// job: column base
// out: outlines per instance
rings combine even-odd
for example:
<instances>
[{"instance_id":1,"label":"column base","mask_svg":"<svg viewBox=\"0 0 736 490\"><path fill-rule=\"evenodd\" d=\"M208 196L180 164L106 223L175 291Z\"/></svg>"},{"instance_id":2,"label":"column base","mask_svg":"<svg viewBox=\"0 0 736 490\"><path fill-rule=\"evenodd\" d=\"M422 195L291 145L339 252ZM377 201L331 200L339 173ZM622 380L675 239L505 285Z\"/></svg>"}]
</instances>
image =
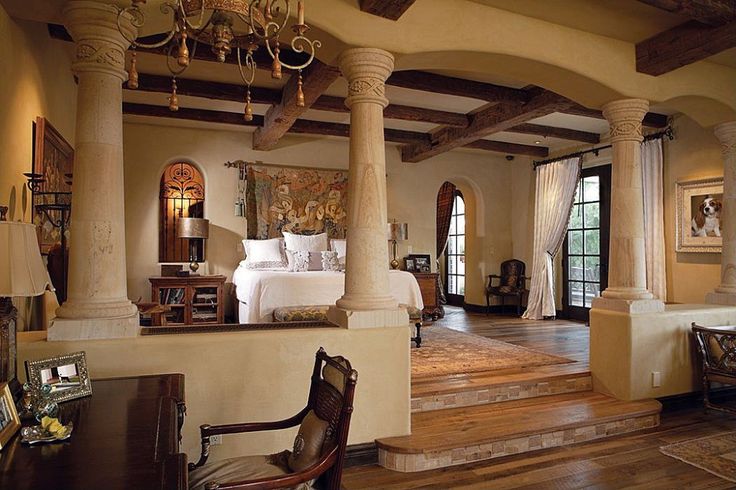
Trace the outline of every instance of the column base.
<instances>
[{"instance_id":1,"label":"column base","mask_svg":"<svg viewBox=\"0 0 736 490\"><path fill-rule=\"evenodd\" d=\"M138 336L140 331L140 322L137 310L134 315L122 317L104 318L62 318L58 317L54 319L48 331L47 338L48 341L62 341L75 340L98 339L126 338Z\"/></svg>"},{"instance_id":2,"label":"column base","mask_svg":"<svg viewBox=\"0 0 736 490\"><path fill-rule=\"evenodd\" d=\"M716 291L708 293L705 298L705 302L708 304L726 305L731 306L736 306L736 292L723 292L716 290Z\"/></svg>"},{"instance_id":3,"label":"column base","mask_svg":"<svg viewBox=\"0 0 736 490\"><path fill-rule=\"evenodd\" d=\"M377 296L373 295L351 294L346 294L336 301L336 307L346 310L355 311L386 310L392 310L398 306L398 302L393 296L389 295Z\"/></svg>"},{"instance_id":4,"label":"column base","mask_svg":"<svg viewBox=\"0 0 736 490\"><path fill-rule=\"evenodd\" d=\"M396 307L388 309L374 310L349 310L336 306L332 306L328 311L328 321L343 328L351 329L362 328L398 327L400 326L407 327L409 324L409 316L406 309L401 307Z\"/></svg>"},{"instance_id":5,"label":"column base","mask_svg":"<svg viewBox=\"0 0 736 490\"><path fill-rule=\"evenodd\" d=\"M627 299L604 297L598 297L593 299L592 304L592 308L619 312L630 314L663 312L665 310L664 306L664 302L658 299Z\"/></svg>"}]
</instances>

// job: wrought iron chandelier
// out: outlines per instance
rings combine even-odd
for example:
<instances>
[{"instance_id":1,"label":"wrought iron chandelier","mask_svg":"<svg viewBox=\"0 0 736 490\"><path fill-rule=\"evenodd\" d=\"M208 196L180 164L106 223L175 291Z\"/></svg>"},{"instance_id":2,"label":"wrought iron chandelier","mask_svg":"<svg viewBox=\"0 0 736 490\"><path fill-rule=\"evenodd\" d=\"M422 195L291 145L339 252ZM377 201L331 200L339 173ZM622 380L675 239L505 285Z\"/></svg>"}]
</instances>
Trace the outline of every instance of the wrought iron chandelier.
<instances>
[{"instance_id":1,"label":"wrought iron chandelier","mask_svg":"<svg viewBox=\"0 0 736 490\"><path fill-rule=\"evenodd\" d=\"M147 0L132 0L132 5L120 11L118 15L118 27L122 35L130 42L132 54L127 88L137 89L139 81L136 66L136 48L156 49L169 45L166 54L167 67L172 75L172 91L169 97L169 110L178 111L176 78L186 70L195 55L198 44L208 45L220 63L224 63L228 55L235 49L239 73L246 87L245 98L244 119L250 122L253 118L250 90L257 68L253 53L263 44L272 60L271 73L273 79L282 79L282 68L298 71L297 106L304 107L304 95L302 89L302 70L312 63L317 48L321 47L321 41L308 39L304 34L310 29L304 20L304 0L297 0L297 23L290 28L295 33L290 42L292 51L306 54L305 62L297 65L287 64L280 59L280 38L289 20L293 1L289 0L169 0L161 4L161 13L172 17L171 27L162 40L154 43L144 43L137 39L128 39L121 23L123 16L129 16L135 28L141 28L146 21L141 7Z\"/></svg>"}]
</instances>

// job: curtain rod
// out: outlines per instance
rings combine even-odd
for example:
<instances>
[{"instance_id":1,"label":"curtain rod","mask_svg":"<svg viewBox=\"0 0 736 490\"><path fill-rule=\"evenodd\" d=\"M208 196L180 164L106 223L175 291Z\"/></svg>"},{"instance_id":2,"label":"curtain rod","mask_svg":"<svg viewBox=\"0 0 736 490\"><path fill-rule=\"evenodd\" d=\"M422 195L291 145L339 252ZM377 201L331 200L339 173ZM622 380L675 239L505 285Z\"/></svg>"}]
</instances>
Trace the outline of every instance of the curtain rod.
<instances>
[{"instance_id":1,"label":"curtain rod","mask_svg":"<svg viewBox=\"0 0 736 490\"><path fill-rule=\"evenodd\" d=\"M545 160L533 162L534 169L540 166L566 159L581 156L589 153L593 153L598 157L599 152L612 147L612 145L607 145L593 148ZM665 130L647 135L644 137L644 141L648 141L657 139L661 139L666 137L670 140L674 139L673 131L671 127L667 127Z\"/></svg>"}]
</instances>

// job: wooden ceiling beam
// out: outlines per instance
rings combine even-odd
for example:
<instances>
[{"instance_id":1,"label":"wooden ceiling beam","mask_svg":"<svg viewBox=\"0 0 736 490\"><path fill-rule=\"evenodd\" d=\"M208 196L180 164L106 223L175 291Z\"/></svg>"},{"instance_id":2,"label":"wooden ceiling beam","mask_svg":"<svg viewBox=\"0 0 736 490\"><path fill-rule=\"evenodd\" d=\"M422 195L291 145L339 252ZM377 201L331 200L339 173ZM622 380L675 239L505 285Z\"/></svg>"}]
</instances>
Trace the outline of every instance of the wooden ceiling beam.
<instances>
[{"instance_id":1,"label":"wooden ceiling beam","mask_svg":"<svg viewBox=\"0 0 736 490\"><path fill-rule=\"evenodd\" d=\"M361 11L392 20L398 20L415 1L416 0L360 0L360 7Z\"/></svg>"},{"instance_id":2,"label":"wooden ceiling beam","mask_svg":"<svg viewBox=\"0 0 736 490\"><path fill-rule=\"evenodd\" d=\"M502 86L419 71L408 70L395 72L386 80L387 85L423 91L483 100L490 102L506 102L510 101L525 102L531 97L527 90L511 88Z\"/></svg>"},{"instance_id":3,"label":"wooden ceiling beam","mask_svg":"<svg viewBox=\"0 0 736 490\"><path fill-rule=\"evenodd\" d=\"M562 139L585 142L587 143L596 144L600 142L600 135L596 133L557 127L546 126L542 125L528 123L524 123L510 128L506 130L507 132L536 135L546 137L552 137Z\"/></svg>"},{"instance_id":4,"label":"wooden ceiling beam","mask_svg":"<svg viewBox=\"0 0 736 490\"><path fill-rule=\"evenodd\" d=\"M534 146L481 139L464 145L464 147L509 154L524 155L543 158L549 156L549 148L542 146Z\"/></svg>"},{"instance_id":5,"label":"wooden ceiling beam","mask_svg":"<svg viewBox=\"0 0 736 490\"><path fill-rule=\"evenodd\" d=\"M703 24L697 21L689 21L636 44L636 68L638 72L658 76L695 62L699 61L728 49L736 47L736 21L714 27Z\"/></svg>"},{"instance_id":6,"label":"wooden ceiling beam","mask_svg":"<svg viewBox=\"0 0 736 490\"><path fill-rule=\"evenodd\" d=\"M732 0L638 0L641 2L659 9L685 16L711 26L718 26L736 20L736 3Z\"/></svg>"},{"instance_id":7,"label":"wooden ceiling beam","mask_svg":"<svg viewBox=\"0 0 736 490\"><path fill-rule=\"evenodd\" d=\"M269 150L273 148L299 117L311 107L314 103L340 75L339 69L325 64L315 59L303 73L303 87L304 105L300 107L297 103L299 83L299 76L293 76L289 79L283 89L280 103L270 108L265 115L264 124L257 129L253 137L253 148L257 150Z\"/></svg>"},{"instance_id":8,"label":"wooden ceiling beam","mask_svg":"<svg viewBox=\"0 0 736 490\"><path fill-rule=\"evenodd\" d=\"M465 129L444 127L434 133L430 144L418 144L408 145L402 148L402 160L406 162L418 162L464 145L471 143L491 134L509 129L535 118L559 111L575 103L553 92L542 90L534 90L532 98L526 103L510 102L504 102L493 105L471 115L471 124Z\"/></svg>"},{"instance_id":9,"label":"wooden ceiling beam","mask_svg":"<svg viewBox=\"0 0 736 490\"><path fill-rule=\"evenodd\" d=\"M605 120L602 111L595 109L590 109L578 104L574 104L569 107L560 110L561 113L566 114L582 116ZM668 127L668 116L661 114L653 113L649 112L644 116L643 125L652 128L662 129Z\"/></svg>"}]
</instances>

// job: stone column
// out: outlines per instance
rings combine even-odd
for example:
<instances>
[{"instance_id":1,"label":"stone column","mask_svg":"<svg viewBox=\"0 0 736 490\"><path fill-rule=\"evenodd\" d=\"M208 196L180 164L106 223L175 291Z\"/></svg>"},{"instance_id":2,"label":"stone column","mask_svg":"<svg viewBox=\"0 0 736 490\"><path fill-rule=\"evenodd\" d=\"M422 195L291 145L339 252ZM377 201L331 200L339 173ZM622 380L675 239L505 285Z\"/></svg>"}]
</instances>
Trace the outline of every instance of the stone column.
<instances>
[{"instance_id":1,"label":"stone column","mask_svg":"<svg viewBox=\"0 0 736 490\"><path fill-rule=\"evenodd\" d=\"M388 264L386 175L383 111L389 102L385 95L384 83L393 70L393 55L380 49L357 48L345 50L337 60L341 70L348 82L348 96L345 103L350 109L350 136L346 274L344 295L337 302L337 309L347 312L348 317L359 311L397 311L397 301L389 293ZM359 326L386 321L374 316ZM334 311L329 318L334 321Z\"/></svg>"},{"instance_id":2,"label":"stone column","mask_svg":"<svg viewBox=\"0 0 736 490\"><path fill-rule=\"evenodd\" d=\"M609 123L612 151L611 209L608 287L602 294L602 298L596 298L593 303L593 308L612 309L631 313L640 312L663 311L663 302L654 299L646 287L645 239L642 174L641 163L642 121L649 108L648 101L640 99L626 99L608 103L603 108L603 114Z\"/></svg>"},{"instance_id":3,"label":"stone column","mask_svg":"<svg viewBox=\"0 0 736 490\"><path fill-rule=\"evenodd\" d=\"M122 83L128 77L124 68L126 50L129 44L126 40L135 38L136 30L127 18L121 25L126 32L125 38L118 30L116 7L92 1L69 1L63 9L64 24L74 39L76 47L72 70L78 79L75 154L73 185L67 301L57 310L57 318L49 331L48 340L65 340L85 338L111 338L137 335L138 329L138 313L127 297L123 177L122 102Z\"/></svg>"},{"instance_id":4,"label":"stone column","mask_svg":"<svg viewBox=\"0 0 736 490\"><path fill-rule=\"evenodd\" d=\"M724 173L723 206L720 218L722 239L721 268L721 283L714 291L706 295L706 302L713 304L736 305L736 121L721 124L716 127L714 132L721 144L724 163Z\"/></svg>"}]
</instances>

